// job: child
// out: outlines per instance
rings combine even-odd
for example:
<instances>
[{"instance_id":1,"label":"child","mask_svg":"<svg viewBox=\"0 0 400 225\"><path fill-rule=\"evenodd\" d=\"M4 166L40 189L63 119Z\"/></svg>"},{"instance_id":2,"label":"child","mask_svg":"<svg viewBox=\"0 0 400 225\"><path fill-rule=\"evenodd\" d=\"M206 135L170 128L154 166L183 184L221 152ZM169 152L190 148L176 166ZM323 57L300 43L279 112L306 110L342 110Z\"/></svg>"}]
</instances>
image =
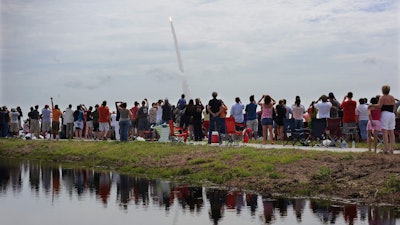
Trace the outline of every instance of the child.
<instances>
[{"instance_id":1,"label":"child","mask_svg":"<svg viewBox=\"0 0 400 225\"><path fill-rule=\"evenodd\" d=\"M371 150L371 137L373 131L373 137L375 153L377 152L378 132L379 131L381 131L381 126L380 119L381 113L380 109L375 108L373 107L369 107L368 112L369 118L367 126L367 130L368 134L367 133L367 138L368 148L370 152ZM378 99L376 97L372 97L370 101L371 104L376 104L378 103Z\"/></svg>"}]
</instances>

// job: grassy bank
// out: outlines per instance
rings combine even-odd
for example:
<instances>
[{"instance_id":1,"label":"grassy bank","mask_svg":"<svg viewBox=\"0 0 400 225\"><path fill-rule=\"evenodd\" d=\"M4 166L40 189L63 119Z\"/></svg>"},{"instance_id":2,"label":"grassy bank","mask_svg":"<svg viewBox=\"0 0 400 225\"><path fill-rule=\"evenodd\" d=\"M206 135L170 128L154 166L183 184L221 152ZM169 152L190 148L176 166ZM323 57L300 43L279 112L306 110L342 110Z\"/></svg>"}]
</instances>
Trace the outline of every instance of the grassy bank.
<instances>
[{"instance_id":1,"label":"grassy bank","mask_svg":"<svg viewBox=\"0 0 400 225\"><path fill-rule=\"evenodd\" d=\"M151 178L163 178L179 180L192 183L215 184L249 189L264 193L280 193L294 195L312 196L321 194L346 198L355 198L370 202L384 202L396 204L400 204L400 169L399 156L378 155L371 153L341 153L297 150L293 149L259 149L251 147L221 147L205 145L173 145L168 143L146 142L123 143L115 142L52 141L31 141L4 139L0 141L0 157L6 157L75 163L79 165L94 168L100 167L134 175L145 176Z\"/></svg>"}]
</instances>

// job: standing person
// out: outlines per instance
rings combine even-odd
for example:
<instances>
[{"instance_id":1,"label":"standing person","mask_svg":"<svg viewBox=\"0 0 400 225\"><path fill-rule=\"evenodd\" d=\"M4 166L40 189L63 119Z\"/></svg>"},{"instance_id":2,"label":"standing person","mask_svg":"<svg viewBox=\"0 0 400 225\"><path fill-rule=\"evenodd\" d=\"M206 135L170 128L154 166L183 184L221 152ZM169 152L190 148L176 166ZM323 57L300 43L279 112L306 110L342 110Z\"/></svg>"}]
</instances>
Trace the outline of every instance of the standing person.
<instances>
[{"instance_id":1,"label":"standing person","mask_svg":"<svg viewBox=\"0 0 400 225\"><path fill-rule=\"evenodd\" d=\"M85 138L88 139L92 139L93 137L93 130L94 126L93 121L93 117L92 113L93 107L91 106L89 106L88 110L86 112L86 125Z\"/></svg>"},{"instance_id":2,"label":"standing person","mask_svg":"<svg viewBox=\"0 0 400 225\"><path fill-rule=\"evenodd\" d=\"M245 111L247 115L247 119L246 123L247 127L251 129L252 133L252 137L253 137L255 141L257 138L258 128L258 124L257 105L254 98L254 95L251 95L249 98L250 103L246 105L245 110ZM251 137L250 138L251 140Z\"/></svg>"},{"instance_id":3,"label":"standing person","mask_svg":"<svg viewBox=\"0 0 400 225\"><path fill-rule=\"evenodd\" d=\"M330 110L330 118L338 118L339 116L340 105L339 101L337 101L333 93L331 91L328 95L329 97L329 101L332 105L331 109Z\"/></svg>"},{"instance_id":4,"label":"standing person","mask_svg":"<svg viewBox=\"0 0 400 225\"><path fill-rule=\"evenodd\" d=\"M148 110L149 112L148 105L148 100L146 99L144 99L141 104L141 106L138 110L137 112L138 128L138 135L143 138L145 138L144 132L149 129L148 123L149 125L148 118Z\"/></svg>"},{"instance_id":5,"label":"standing person","mask_svg":"<svg viewBox=\"0 0 400 225\"><path fill-rule=\"evenodd\" d=\"M189 137L193 140L194 138L194 134L193 117L196 109L195 106L193 99L190 99L188 103L185 107L185 112L183 116L183 124L182 128L188 130Z\"/></svg>"},{"instance_id":6,"label":"standing person","mask_svg":"<svg viewBox=\"0 0 400 225\"><path fill-rule=\"evenodd\" d=\"M370 105L370 107L376 107L381 109L381 126L383 135L384 149L384 153L389 153L393 154L394 150L395 137L394 133L395 125L395 118L396 102L395 98L391 95L389 94L390 92L390 87L389 85L385 85L383 86L382 87L382 94L383 94L379 99L378 103L376 104Z\"/></svg>"},{"instance_id":7,"label":"standing person","mask_svg":"<svg viewBox=\"0 0 400 225\"><path fill-rule=\"evenodd\" d=\"M64 123L66 126L66 138L68 139L72 139L73 137L74 118L73 113L74 115L74 111L72 110L72 106L73 105L69 104L68 109L67 107L63 114Z\"/></svg>"},{"instance_id":8,"label":"standing person","mask_svg":"<svg viewBox=\"0 0 400 225\"><path fill-rule=\"evenodd\" d=\"M42 121L42 125L41 129L43 138L46 139L47 134L51 132L51 115L52 111L50 110L49 105L45 105L45 106L42 110L42 115L41 113Z\"/></svg>"},{"instance_id":9,"label":"standing person","mask_svg":"<svg viewBox=\"0 0 400 225\"><path fill-rule=\"evenodd\" d=\"M356 124L356 116L355 111L357 106L357 102L351 99L353 98L353 92L348 92L348 94L344 96L344 98L340 106L342 108L343 112L343 116L342 120L343 124L343 133L346 134L353 134L356 138L357 140L357 133L354 133L356 132L351 130L351 129L357 127Z\"/></svg>"},{"instance_id":10,"label":"standing person","mask_svg":"<svg viewBox=\"0 0 400 225\"><path fill-rule=\"evenodd\" d=\"M375 106L376 107L369 107L368 110L368 117L369 119L367 125L367 136L368 150L371 151L371 137L373 133L374 147L375 153L377 152L378 136L378 132L382 131L381 130L381 124L380 120L381 116L381 112L380 109ZM371 98L370 103L375 105L378 103L378 99L376 97L372 97L374 98Z\"/></svg>"},{"instance_id":11,"label":"standing person","mask_svg":"<svg viewBox=\"0 0 400 225\"><path fill-rule=\"evenodd\" d=\"M284 122L284 135L286 139L286 137L287 129L289 128L290 129L291 127L293 114L292 113L291 107L287 105L287 103L286 99L283 99L283 102L286 109L286 112Z\"/></svg>"},{"instance_id":12,"label":"standing person","mask_svg":"<svg viewBox=\"0 0 400 225\"><path fill-rule=\"evenodd\" d=\"M93 121L93 133L94 139L95 141L98 137L99 139L99 114L98 110L99 106L98 104L95 105L95 109L92 113Z\"/></svg>"},{"instance_id":13,"label":"standing person","mask_svg":"<svg viewBox=\"0 0 400 225\"><path fill-rule=\"evenodd\" d=\"M330 118L330 114L332 106L332 103L327 101L328 99L329 98L325 95L323 95L315 102L314 107L318 110L317 117L318 119L329 118Z\"/></svg>"},{"instance_id":14,"label":"standing person","mask_svg":"<svg viewBox=\"0 0 400 225\"><path fill-rule=\"evenodd\" d=\"M215 129L220 133L221 126L220 123L220 115L222 106L221 101L217 99L218 94L216 93L218 92L212 92L212 98L209 102L206 108L210 116L210 123L208 135L208 144L211 144L212 138L212 131L216 130ZM219 143L222 144L222 138L220 134L219 136Z\"/></svg>"},{"instance_id":15,"label":"standing person","mask_svg":"<svg viewBox=\"0 0 400 225\"><path fill-rule=\"evenodd\" d=\"M179 110L183 110L185 108L186 104L185 94L182 94L180 99L179 99L177 103L177 107Z\"/></svg>"},{"instance_id":16,"label":"standing person","mask_svg":"<svg viewBox=\"0 0 400 225\"><path fill-rule=\"evenodd\" d=\"M180 127L183 127L185 122L183 117L184 117L186 107L187 103L185 98L185 94L182 94L180 99L178 101L176 107L176 120Z\"/></svg>"},{"instance_id":17,"label":"standing person","mask_svg":"<svg viewBox=\"0 0 400 225\"><path fill-rule=\"evenodd\" d=\"M104 140L107 140L107 135L110 128L110 111L107 105L107 101L104 100L101 105L98 109L99 115L99 139L100 137Z\"/></svg>"},{"instance_id":18,"label":"standing person","mask_svg":"<svg viewBox=\"0 0 400 225\"><path fill-rule=\"evenodd\" d=\"M19 128L18 121L19 114L15 108L12 108L10 114L10 133L11 137L18 137L19 132Z\"/></svg>"},{"instance_id":19,"label":"standing person","mask_svg":"<svg viewBox=\"0 0 400 225\"><path fill-rule=\"evenodd\" d=\"M132 138L135 138L137 135L138 122L137 119L137 112L139 109L139 102L135 101L134 104L134 105L131 109L132 116L131 121L131 134Z\"/></svg>"},{"instance_id":20,"label":"standing person","mask_svg":"<svg viewBox=\"0 0 400 225\"><path fill-rule=\"evenodd\" d=\"M6 137L8 133L8 120L6 111L6 107L4 106L2 107L0 107L0 138L2 137ZM32 106L31 109L33 110Z\"/></svg>"},{"instance_id":21,"label":"standing person","mask_svg":"<svg viewBox=\"0 0 400 225\"><path fill-rule=\"evenodd\" d=\"M303 129L304 127L303 116L305 112L305 108L304 105L301 104L301 100L299 96L296 96L295 101L291 108L294 121L294 129Z\"/></svg>"},{"instance_id":22,"label":"standing person","mask_svg":"<svg viewBox=\"0 0 400 225\"><path fill-rule=\"evenodd\" d=\"M153 102L152 105L153 106L149 109L148 118L150 126L151 127L156 125L157 117L157 103Z\"/></svg>"},{"instance_id":23,"label":"standing person","mask_svg":"<svg viewBox=\"0 0 400 225\"><path fill-rule=\"evenodd\" d=\"M16 109L19 114L18 119L19 130L23 130L22 124L22 120L23 114L22 110L20 106L19 107L18 105Z\"/></svg>"},{"instance_id":24,"label":"standing person","mask_svg":"<svg viewBox=\"0 0 400 225\"><path fill-rule=\"evenodd\" d=\"M202 130L202 115L204 108L204 107L200 99L201 98L196 98L195 101L195 111L193 115L193 121L192 119L194 131L194 140L197 141L202 141L204 136L204 134Z\"/></svg>"},{"instance_id":25,"label":"standing person","mask_svg":"<svg viewBox=\"0 0 400 225\"><path fill-rule=\"evenodd\" d=\"M162 123L162 117L163 113L162 109L163 101L162 99L159 99L157 103L157 108L156 123L157 125L161 125Z\"/></svg>"},{"instance_id":26,"label":"standing person","mask_svg":"<svg viewBox=\"0 0 400 225\"><path fill-rule=\"evenodd\" d=\"M162 123L165 124L169 124L169 121L172 120L172 106L170 104L168 99L166 98L164 101L164 103L161 108L162 108Z\"/></svg>"},{"instance_id":27,"label":"standing person","mask_svg":"<svg viewBox=\"0 0 400 225\"><path fill-rule=\"evenodd\" d=\"M368 107L367 102L365 98L360 98L359 100L359 104L356 108L356 121L358 121L358 125L360 133L361 139L362 141L366 141L367 137L367 124L369 119L368 112Z\"/></svg>"},{"instance_id":28,"label":"standing person","mask_svg":"<svg viewBox=\"0 0 400 225\"><path fill-rule=\"evenodd\" d=\"M117 118L117 114L114 110L111 114L110 119L110 124L111 130L110 128L111 135L111 139L114 140L119 140L119 124Z\"/></svg>"},{"instance_id":29,"label":"standing person","mask_svg":"<svg viewBox=\"0 0 400 225\"><path fill-rule=\"evenodd\" d=\"M119 122L120 132L120 141L125 142L129 141L128 140L128 135L131 121L132 113L131 111L127 109L127 103L123 102L118 102L117 107L118 110L120 114Z\"/></svg>"},{"instance_id":30,"label":"standing person","mask_svg":"<svg viewBox=\"0 0 400 225\"><path fill-rule=\"evenodd\" d=\"M78 105L76 110L75 110L73 114L74 120L75 137L77 138L82 139L83 121L83 113L82 106L80 105Z\"/></svg>"},{"instance_id":31,"label":"standing person","mask_svg":"<svg viewBox=\"0 0 400 225\"><path fill-rule=\"evenodd\" d=\"M59 105L54 105L53 99L51 96L52 112L52 129L53 139L57 139L58 137L59 132L60 128L60 118L62 115L62 113L58 106Z\"/></svg>"},{"instance_id":32,"label":"standing person","mask_svg":"<svg viewBox=\"0 0 400 225\"><path fill-rule=\"evenodd\" d=\"M31 111L28 115L30 118L30 132L34 134L36 138L40 139L40 122L39 124L40 115L38 110L39 106L37 105L36 105L33 111Z\"/></svg>"},{"instance_id":33,"label":"standing person","mask_svg":"<svg viewBox=\"0 0 400 225\"><path fill-rule=\"evenodd\" d=\"M225 135L226 133L226 119L228 107L226 105L223 101L224 100L220 99L221 104L221 108L219 122L220 125L219 130L220 133Z\"/></svg>"},{"instance_id":34,"label":"standing person","mask_svg":"<svg viewBox=\"0 0 400 225\"><path fill-rule=\"evenodd\" d=\"M284 135L284 125L286 117L286 109L283 98L282 100L279 100L278 104L276 107L276 120L275 120L278 130L277 128L278 138L276 139L283 141Z\"/></svg>"},{"instance_id":35,"label":"standing person","mask_svg":"<svg viewBox=\"0 0 400 225\"><path fill-rule=\"evenodd\" d=\"M234 128L237 130L243 130L244 126L244 113L243 115L244 106L241 102L240 98L238 97L236 97L235 100L235 104L231 107L230 114L232 116L235 118L235 123L239 125Z\"/></svg>"},{"instance_id":36,"label":"standing person","mask_svg":"<svg viewBox=\"0 0 400 225\"><path fill-rule=\"evenodd\" d=\"M263 133L263 144L264 146L267 142L267 137L269 133L269 137L271 144L274 144L273 139L274 141L273 132L273 108L275 103L276 103L274 99L273 99L268 95L263 95L258 102L258 105L260 105L262 110L261 115L261 121ZM261 101L265 100L264 101L264 102Z\"/></svg>"}]
</instances>

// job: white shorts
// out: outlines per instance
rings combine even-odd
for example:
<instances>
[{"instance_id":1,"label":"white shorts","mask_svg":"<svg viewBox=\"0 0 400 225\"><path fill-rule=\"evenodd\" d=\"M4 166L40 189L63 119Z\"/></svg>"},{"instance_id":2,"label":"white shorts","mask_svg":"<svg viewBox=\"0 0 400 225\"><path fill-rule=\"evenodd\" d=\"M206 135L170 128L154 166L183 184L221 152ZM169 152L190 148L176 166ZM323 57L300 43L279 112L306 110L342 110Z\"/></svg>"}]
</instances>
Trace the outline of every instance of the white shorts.
<instances>
[{"instance_id":1,"label":"white shorts","mask_svg":"<svg viewBox=\"0 0 400 225\"><path fill-rule=\"evenodd\" d=\"M395 128L395 114L392 112L382 111L381 114L381 129L388 130L394 130Z\"/></svg>"},{"instance_id":2,"label":"white shorts","mask_svg":"<svg viewBox=\"0 0 400 225\"><path fill-rule=\"evenodd\" d=\"M87 120L86 125L88 128L93 128L94 126L93 125L93 121L88 121Z\"/></svg>"},{"instance_id":3,"label":"white shorts","mask_svg":"<svg viewBox=\"0 0 400 225\"><path fill-rule=\"evenodd\" d=\"M110 127L109 128L109 123L107 122L100 122L99 125L99 131L109 131Z\"/></svg>"},{"instance_id":4,"label":"white shorts","mask_svg":"<svg viewBox=\"0 0 400 225\"><path fill-rule=\"evenodd\" d=\"M75 129L79 129L82 130L83 128L83 121L75 121L74 123L74 127Z\"/></svg>"}]
</instances>

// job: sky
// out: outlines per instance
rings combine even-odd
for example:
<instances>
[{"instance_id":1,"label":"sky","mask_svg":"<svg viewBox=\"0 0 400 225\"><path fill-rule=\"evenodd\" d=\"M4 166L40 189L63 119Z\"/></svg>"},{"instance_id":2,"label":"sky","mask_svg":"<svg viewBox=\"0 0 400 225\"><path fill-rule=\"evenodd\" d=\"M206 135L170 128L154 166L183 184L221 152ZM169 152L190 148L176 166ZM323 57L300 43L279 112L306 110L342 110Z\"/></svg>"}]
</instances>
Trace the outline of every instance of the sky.
<instances>
[{"instance_id":1,"label":"sky","mask_svg":"<svg viewBox=\"0 0 400 225\"><path fill-rule=\"evenodd\" d=\"M325 93L333 92L339 101L351 90L354 94L354 99L369 98L381 93L381 86L387 84L391 85L391 94L400 99L400 35L400 1L394 0L232 0L179 0L158 1L120 0L116 1L102 0L1 0L1 50L0 105L7 105L9 109L20 105L26 113L30 106L50 104L50 96L63 109L72 104L74 109L77 104L94 105L106 100L113 106L115 101L126 101L129 107L136 101L141 102L145 97L151 102L167 97L175 105L184 90L188 99L200 98L206 104L215 90L228 106L233 105L235 97L240 97L244 104L248 103L249 96L254 94L257 101L264 94L269 94L276 100L285 98L289 105L293 104L296 96L300 96L305 107ZM169 18L172 17L183 65L184 72L180 71Z\"/></svg>"}]
</instances>

